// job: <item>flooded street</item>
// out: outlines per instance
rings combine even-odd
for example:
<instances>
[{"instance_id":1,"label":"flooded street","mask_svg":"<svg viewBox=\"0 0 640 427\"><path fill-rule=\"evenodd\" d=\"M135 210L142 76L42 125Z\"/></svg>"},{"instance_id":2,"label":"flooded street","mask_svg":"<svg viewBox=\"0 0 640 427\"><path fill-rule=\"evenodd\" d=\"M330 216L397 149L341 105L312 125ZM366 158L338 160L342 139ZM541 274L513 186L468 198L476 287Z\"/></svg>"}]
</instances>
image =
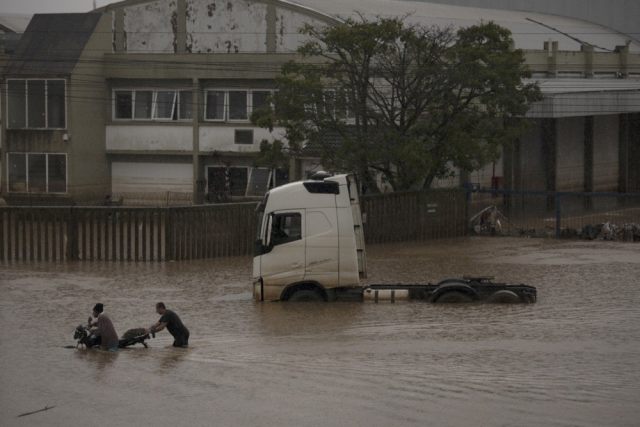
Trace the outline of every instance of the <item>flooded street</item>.
<instances>
[{"instance_id":1,"label":"flooded street","mask_svg":"<svg viewBox=\"0 0 640 427\"><path fill-rule=\"evenodd\" d=\"M336 303L314 304L254 303L252 299L250 257L174 263L16 263L0 265L0 424L4 426L63 426L100 422L109 425L278 426L638 426L640 413L640 245L616 242L557 241L544 239L466 238L425 243L378 245L367 247L370 283L424 283L467 274L495 275L496 281L536 285L539 299L535 305L434 305L426 303ZM148 327L159 318L153 307L160 300L179 315L191 332L190 349L175 349L166 330L150 341L150 349L139 346L113 353L62 348L73 343L74 326L85 322L96 302L103 302L119 334L133 327ZM22 417L17 416L48 407L55 408Z\"/></svg>"}]
</instances>

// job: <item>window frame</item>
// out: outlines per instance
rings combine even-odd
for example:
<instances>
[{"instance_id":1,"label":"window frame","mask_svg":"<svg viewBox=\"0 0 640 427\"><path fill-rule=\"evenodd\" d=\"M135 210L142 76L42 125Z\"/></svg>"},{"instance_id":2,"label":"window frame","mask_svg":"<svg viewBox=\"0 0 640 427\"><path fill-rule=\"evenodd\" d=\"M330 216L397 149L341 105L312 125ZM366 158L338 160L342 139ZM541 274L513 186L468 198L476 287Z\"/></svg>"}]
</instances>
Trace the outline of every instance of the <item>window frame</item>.
<instances>
[{"instance_id":1,"label":"window frame","mask_svg":"<svg viewBox=\"0 0 640 427\"><path fill-rule=\"evenodd\" d=\"M68 178L69 174L68 163L68 157L67 153L53 153L31 152L8 152L6 155L7 172L6 170L7 187L8 193L26 194L30 193L37 194L68 194ZM29 158L31 156L45 156L45 192L34 192L30 190L29 180L30 172L29 165L30 167ZM64 156L65 162L65 185L64 192L54 191L49 190L50 183L49 160L49 156ZM10 169L10 155L21 155L25 156L25 190L11 190Z\"/></svg>"},{"instance_id":2,"label":"window frame","mask_svg":"<svg viewBox=\"0 0 640 427\"><path fill-rule=\"evenodd\" d=\"M254 112L253 97L254 92L261 93L268 93L268 96L274 96L274 89L266 88L233 88L223 87L219 88L215 87L210 87L204 89L204 122L211 122L242 123L249 123L251 115ZM231 108L230 93L232 92L246 92L246 97L247 113L245 119L231 119ZM208 93L211 92L219 92L223 93L224 100L223 103L223 118L217 119L208 118L207 115L209 98ZM269 101L269 107L274 107L273 103Z\"/></svg>"},{"instance_id":3,"label":"window frame","mask_svg":"<svg viewBox=\"0 0 640 427\"><path fill-rule=\"evenodd\" d=\"M224 89L214 88L209 89L205 89L204 94L204 120L210 122L223 122L227 121L227 108L228 102L227 100L228 96L228 92ZM222 118L208 118L209 102L209 95L208 97L209 92L221 92L223 95L223 99Z\"/></svg>"},{"instance_id":4,"label":"window frame","mask_svg":"<svg viewBox=\"0 0 640 427\"><path fill-rule=\"evenodd\" d=\"M255 139L254 130L253 128L243 128L241 129L234 129L234 145L243 146L253 146L254 144ZM250 139L251 141L249 143L239 142L239 137L238 139L239 133L244 133L242 132L250 133Z\"/></svg>"},{"instance_id":5,"label":"window frame","mask_svg":"<svg viewBox=\"0 0 640 427\"><path fill-rule=\"evenodd\" d=\"M228 193L229 196L236 196L245 197L247 193L248 188L251 168L248 166L240 166L228 165L230 166L216 165L206 165L206 175L205 194L209 193L211 184L209 179L210 169L223 169L221 170L229 169L241 169L245 170L246 174L246 183L243 191L241 195ZM216 190L225 192L230 191L225 188L224 190Z\"/></svg>"},{"instance_id":6,"label":"window frame","mask_svg":"<svg viewBox=\"0 0 640 427\"><path fill-rule=\"evenodd\" d=\"M182 113L181 104L181 94L184 92L192 93L192 89L188 88L138 87L114 87L112 90L112 122L188 122L193 120L193 107L191 111L191 118L181 118ZM157 112L158 92L173 92L174 94L171 117L169 118L160 118L156 117ZM138 92L152 92L151 107L150 118L143 117L141 118L136 118L136 100ZM116 95L117 92L129 92L131 96L131 117L126 118L120 117L116 117L117 109L118 105Z\"/></svg>"},{"instance_id":7,"label":"window frame","mask_svg":"<svg viewBox=\"0 0 640 427\"><path fill-rule=\"evenodd\" d=\"M301 212L289 211L275 211L270 213L271 234L269 238L270 245L273 247L297 241L302 240L303 236L303 221ZM287 236L276 236L276 230L279 230ZM290 231L299 230L300 233L292 235ZM284 229L281 227L276 227L276 222L283 225ZM289 225L286 224L288 217L292 219ZM293 224L293 218L298 219L297 224ZM288 229L289 233L285 233Z\"/></svg>"},{"instance_id":8,"label":"window frame","mask_svg":"<svg viewBox=\"0 0 640 427\"><path fill-rule=\"evenodd\" d=\"M67 129L67 119L68 115L67 98L67 80L62 78L26 78L22 79L14 78L10 78L6 80L7 93L6 96L6 130L62 130ZM44 81L44 116L45 127L29 127L29 81ZM9 119L9 115L11 110L10 105L10 92L8 88L11 81L24 82L25 86L24 99L24 107L25 127L11 127L11 123ZM49 126L49 109L50 105L49 100L49 82L63 82L63 101L64 120L63 127L55 127Z\"/></svg>"}]
</instances>

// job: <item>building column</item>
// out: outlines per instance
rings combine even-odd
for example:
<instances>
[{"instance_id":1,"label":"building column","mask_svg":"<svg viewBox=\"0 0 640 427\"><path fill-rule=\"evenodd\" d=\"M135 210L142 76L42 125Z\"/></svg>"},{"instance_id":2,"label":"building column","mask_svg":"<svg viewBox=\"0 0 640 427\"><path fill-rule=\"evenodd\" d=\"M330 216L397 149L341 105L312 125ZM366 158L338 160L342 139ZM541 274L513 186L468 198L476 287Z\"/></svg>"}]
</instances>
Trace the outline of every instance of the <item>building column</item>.
<instances>
[{"instance_id":1,"label":"building column","mask_svg":"<svg viewBox=\"0 0 640 427\"><path fill-rule=\"evenodd\" d=\"M545 191L555 191L556 187L557 163L556 159L557 141L557 119L543 119L541 133L543 156L544 161L545 187Z\"/></svg>"},{"instance_id":2,"label":"building column","mask_svg":"<svg viewBox=\"0 0 640 427\"><path fill-rule=\"evenodd\" d=\"M7 80L2 81L2 86L6 91L0 90L0 164L0 197L5 196L8 192L7 176L7 149L6 130L8 123L6 119L8 117L7 112L6 92L7 84Z\"/></svg>"},{"instance_id":3,"label":"building column","mask_svg":"<svg viewBox=\"0 0 640 427\"><path fill-rule=\"evenodd\" d=\"M628 177L627 192L636 193L640 193L640 113L634 113L629 115L628 126L628 155L627 159Z\"/></svg>"},{"instance_id":4,"label":"building column","mask_svg":"<svg viewBox=\"0 0 640 427\"><path fill-rule=\"evenodd\" d=\"M177 16L175 42L174 51L179 54L186 53L186 0L178 0L177 5Z\"/></svg>"},{"instance_id":5,"label":"building column","mask_svg":"<svg viewBox=\"0 0 640 427\"><path fill-rule=\"evenodd\" d=\"M203 109L204 103L201 99L202 92L200 86L200 81L195 77L192 81L192 138L193 142L192 151L193 181L194 204L202 204L204 200L205 183L204 182L204 172L202 169L202 163L200 158L199 141L199 124L201 119L204 115Z\"/></svg>"},{"instance_id":6,"label":"building column","mask_svg":"<svg viewBox=\"0 0 640 427\"><path fill-rule=\"evenodd\" d=\"M556 191L557 171L557 119L549 118L547 119L543 119L541 133L544 166L545 182L545 191ZM550 211L555 210L555 197L547 197L546 205L546 209Z\"/></svg>"},{"instance_id":7,"label":"building column","mask_svg":"<svg viewBox=\"0 0 640 427\"><path fill-rule=\"evenodd\" d=\"M115 53L121 53L126 51L126 48L124 36L124 8L119 8L114 11L115 16L114 28L115 33L113 49Z\"/></svg>"},{"instance_id":8,"label":"building column","mask_svg":"<svg viewBox=\"0 0 640 427\"><path fill-rule=\"evenodd\" d=\"M594 142L595 136L594 116L586 116L584 124L584 192L594 192Z\"/></svg>"}]
</instances>

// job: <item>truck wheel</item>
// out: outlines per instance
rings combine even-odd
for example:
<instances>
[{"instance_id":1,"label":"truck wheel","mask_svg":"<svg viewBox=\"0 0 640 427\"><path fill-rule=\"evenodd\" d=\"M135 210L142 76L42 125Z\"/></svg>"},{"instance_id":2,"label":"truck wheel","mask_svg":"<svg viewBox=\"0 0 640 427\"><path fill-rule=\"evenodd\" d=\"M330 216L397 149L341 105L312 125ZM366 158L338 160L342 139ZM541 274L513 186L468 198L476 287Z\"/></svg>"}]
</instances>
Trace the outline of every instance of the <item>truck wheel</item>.
<instances>
[{"instance_id":1,"label":"truck wheel","mask_svg":"<svg viewBox=\"0 0 640 427\"><path fill-rule=\"evenodd\" d=\"M323 301L322 296L318 293L312 290L301 290L296 292L290 297L289 297L288 301L293 302L318 302Z\"/></svg>"},{"instance_id":2,"label":"truck wheel","mask_svg":"<svg viewBox=\"0 0 640 427\"><path fill-rule=\"evenodd\" d=\"M465 303L472 302L472 298L463 293L455 291L449 291L440 296L436 301L438 303Z\"/></svg>"},{"instance_id":3,"label":"truck wheel","mask_svg":"<svg viewBox=\"0 0 640 427\"><path fill-rule=\"evenodd\" d=\"M508 290L501 290L494 293L487 298L486 303L518 303L522 302L521 298L513 292Z\"/></svg>"}]
</instances>

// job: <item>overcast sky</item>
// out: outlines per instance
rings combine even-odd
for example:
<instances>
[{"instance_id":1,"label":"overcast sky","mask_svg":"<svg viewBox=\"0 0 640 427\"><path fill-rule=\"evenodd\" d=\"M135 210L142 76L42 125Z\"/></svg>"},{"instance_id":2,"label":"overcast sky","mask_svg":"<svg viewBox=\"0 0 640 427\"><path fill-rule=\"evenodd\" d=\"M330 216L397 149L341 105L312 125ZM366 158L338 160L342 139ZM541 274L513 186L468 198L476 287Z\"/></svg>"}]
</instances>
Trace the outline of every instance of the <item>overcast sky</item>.
<instances>
[{"instance_id":1,"label":"overcast sky","mask_svg":"<svg viewBox=\"0 0 640 427\"><path fill-rule=\"evenodd\" d=\"M93 0L0 0L0 13L19 14L52 13L88 12L93 9ZM101 7L111 3L115 3L120 0L96 0L97 7Z\"/></svg>"}]
</instances>

